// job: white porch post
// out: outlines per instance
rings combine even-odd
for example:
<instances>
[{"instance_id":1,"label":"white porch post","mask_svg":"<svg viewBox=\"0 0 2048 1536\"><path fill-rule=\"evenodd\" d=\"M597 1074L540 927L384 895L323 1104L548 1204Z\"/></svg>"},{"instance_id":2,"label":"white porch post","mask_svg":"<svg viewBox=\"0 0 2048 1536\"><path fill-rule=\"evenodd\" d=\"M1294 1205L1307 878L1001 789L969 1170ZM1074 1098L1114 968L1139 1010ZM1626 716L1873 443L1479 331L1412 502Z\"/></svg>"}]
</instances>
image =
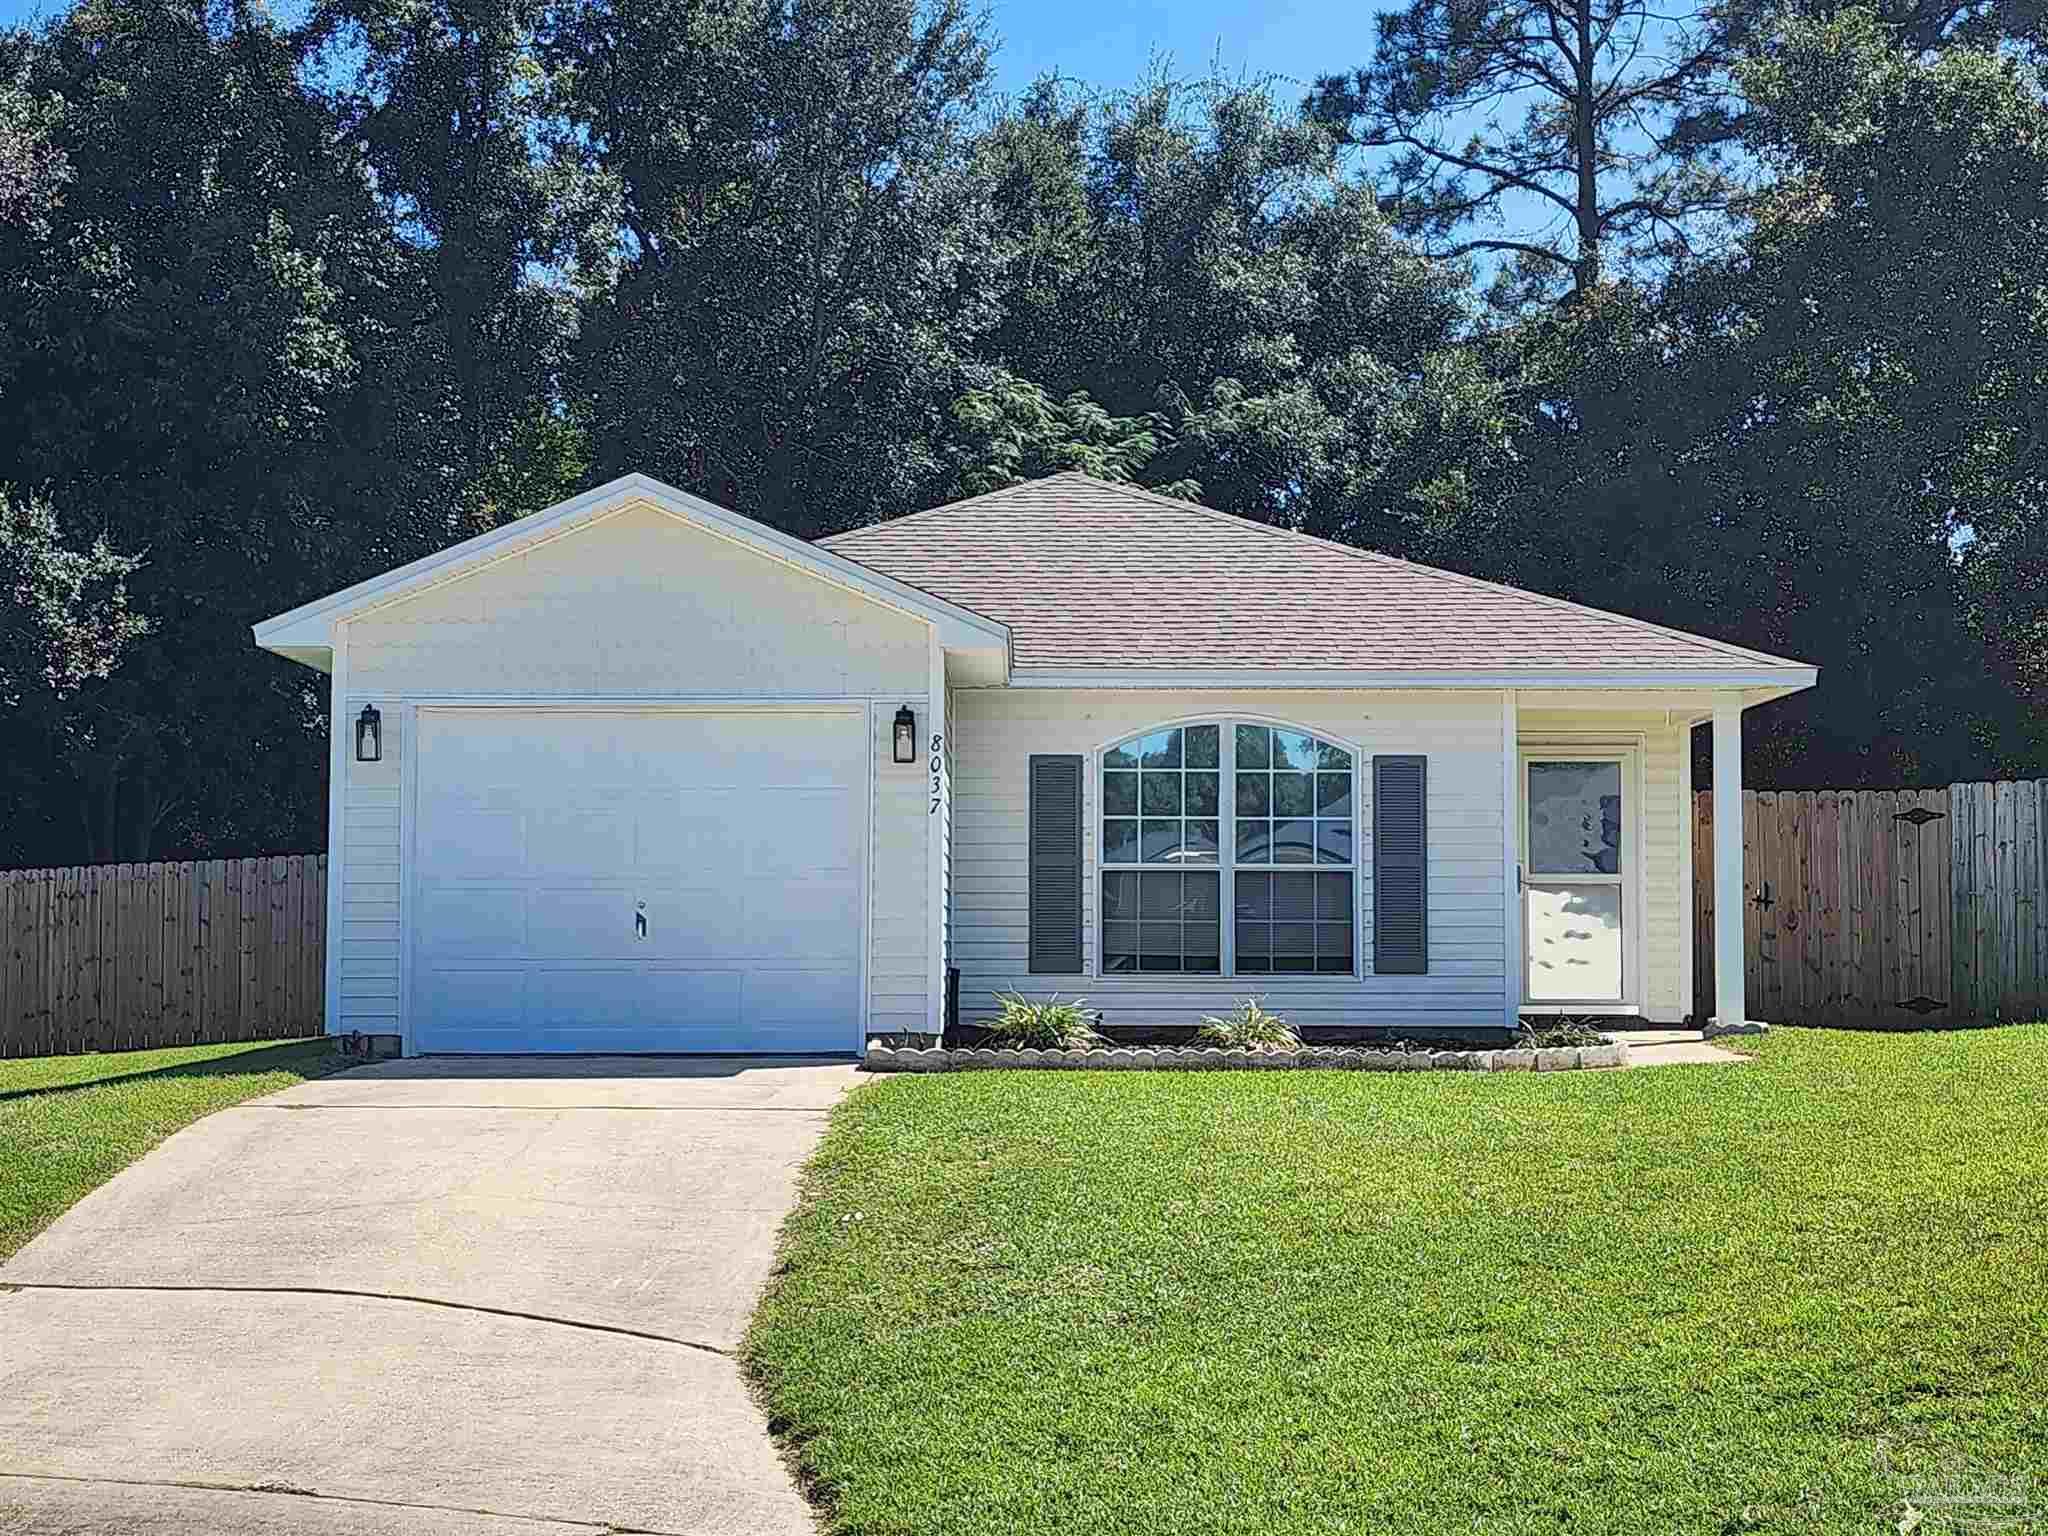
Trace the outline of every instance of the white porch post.
<instances>
[{"instance_id":1,"label":"white porch post","mask_svg":"<svg viewBox=\"0 0 2048 1536\"><path fill-rule=\"evenodd\" d=\"M1504 993L1503 1026L1511 1031L1519 1026L1525 966L1520 868L1521 780L1518 733L1518 693L1510 688L1503 693L1502 726L1503 849Z\"/></svg>"},{"instance_id":2,"label":"white porch post","mask_svg":"<svg viewBox=\"0 0 2048 1536\"><path fill-rule=\"evenodd\" d=\"M1743 866L1741 693L1726 689L1714 695L1712 730L1714 841L1714 935L1716 1015L1711 1027L1722 1030L1740 1029L1746 1025L1744 930L1745 874Z\"/></svg>"}]
</instances>

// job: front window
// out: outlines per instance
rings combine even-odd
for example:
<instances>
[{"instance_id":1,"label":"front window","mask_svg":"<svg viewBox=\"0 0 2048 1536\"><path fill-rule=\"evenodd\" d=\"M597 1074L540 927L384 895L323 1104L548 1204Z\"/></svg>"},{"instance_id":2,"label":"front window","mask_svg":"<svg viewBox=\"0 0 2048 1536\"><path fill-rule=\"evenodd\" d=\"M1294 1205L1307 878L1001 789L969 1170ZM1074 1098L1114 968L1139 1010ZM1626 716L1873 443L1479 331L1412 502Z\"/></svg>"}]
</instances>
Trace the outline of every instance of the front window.
<instances>
[{"instance_id":1,"label":"front window","mask_svg":"<svg viewBox=\"0 0 2048 1536\"><path fill-rule=\"evenodd\" d=\"M1164 729L1129 740L1103 753L1101 790L1103 813L1102 935L1105 970L1198 973L1221 971L1219 870L1221 846L1221 792L1220 727L1212 724Z\"/></svg>"},{"instance_id":2,"label":"front window","mask_svg":"<svg viewBox=\"0 0 2048 1536\"><path fill-rule=\"evenodd\" d=\"M1169 727L1135 736L1104 751L1101 763L1101 942L1105 972L1352 974L1355 968L1355 762L1350 751L1298 730L1249 722L1218 722Z\"/></svg>"}]
</instances>

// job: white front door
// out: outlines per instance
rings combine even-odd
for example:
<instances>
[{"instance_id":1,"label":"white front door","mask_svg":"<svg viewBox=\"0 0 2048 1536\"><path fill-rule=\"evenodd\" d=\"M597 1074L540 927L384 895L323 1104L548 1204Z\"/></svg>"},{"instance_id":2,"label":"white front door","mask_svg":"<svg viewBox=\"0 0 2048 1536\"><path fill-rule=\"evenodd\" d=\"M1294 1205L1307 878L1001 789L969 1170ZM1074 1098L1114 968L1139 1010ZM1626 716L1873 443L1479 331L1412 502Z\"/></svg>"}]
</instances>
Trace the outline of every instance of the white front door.
<instances>
[{"instance_id":1,"label":"white front door","mask_svg":"<svg viewBox=\"0 0 2048 1536\"><path fill-rule=\"evenodd\" d=\"M429 1052L854 1052L860 1045L867 738L861 711L525 710L490 708L420 709L411 896L413 1050Z\"/></svg>"},{"instance_id":2,"label":"white front door","mask_svg":"<svg viewBox=\"0 0 2048 1536\"><path fill-rule=\"evenodd\" d=\"M1627 752L1563 750L1524 758L1522 850L1526 948L1525 1000L1535 1006L1634 1004L1640 994L1634 860L1638 859L1634 797L1634 757Z\"/></svg>"}]
</instances>

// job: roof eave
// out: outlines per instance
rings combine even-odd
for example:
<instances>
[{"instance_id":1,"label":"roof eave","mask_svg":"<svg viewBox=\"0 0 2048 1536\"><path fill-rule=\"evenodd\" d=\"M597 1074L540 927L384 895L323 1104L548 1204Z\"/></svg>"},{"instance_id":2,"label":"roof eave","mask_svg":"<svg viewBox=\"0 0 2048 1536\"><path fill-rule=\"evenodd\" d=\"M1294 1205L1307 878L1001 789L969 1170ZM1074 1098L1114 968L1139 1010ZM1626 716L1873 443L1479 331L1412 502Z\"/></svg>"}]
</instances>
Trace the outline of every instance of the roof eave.
<instances>
[{"instance_id":1,"label":"roof eave","mask_svg":"<svg viewBox=\"0 0 2048 1536\"><path fill-rule=\"evenodd\" d=\"M965 650L999 649L1007 658L1011 644L1008 626L920 590L857 561L788 535L637 472L251 626L258 646L324 670L332 651L335 626L522 552L634 504L649 504L705 531L725 537L880 604L933 623L943 648Z\"/></svg>"},{"instance_id":2,"label":"roof eave","mask_svg":"<svg viewBox=\"0 0 2048 1536\"><path fill-rule=\"evenodd\" d=\"M1176 689L1269 688L1292 689L1506 689L1659 690L1737 689L1763 696L1745 699L1747 704L1762 703L1815 686L1819 669L1810 666L1661 668L1629 667L1546 668L1342 669L1130 667L1015 667L1012 671L1010 686L1026 688L1113 689L1171 688Z\"/></svg>"}]
</instances>

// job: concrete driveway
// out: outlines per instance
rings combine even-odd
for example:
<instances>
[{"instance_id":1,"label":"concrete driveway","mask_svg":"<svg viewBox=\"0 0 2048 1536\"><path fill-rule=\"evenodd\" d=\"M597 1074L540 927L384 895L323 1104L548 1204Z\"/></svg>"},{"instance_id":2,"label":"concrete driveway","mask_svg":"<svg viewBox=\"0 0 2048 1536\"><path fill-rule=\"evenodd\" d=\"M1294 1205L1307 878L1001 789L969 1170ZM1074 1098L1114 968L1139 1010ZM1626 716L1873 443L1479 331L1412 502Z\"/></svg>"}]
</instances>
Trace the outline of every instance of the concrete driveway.
<instances>
[{"instance_id":1,"label":"concrete driveway","mask_svg":"<svg viewBox=\"0 0 2048 1536\"><path fill-rule=\"evenodd\" d=\"M0 1270L0 1530L12 1533L348 1533L352 1536L555 1536L556 1532L789 1533L815 1529L733 1359L805 1159L854 1074L850 1064L723 1060L470 1058L385 1063L307 1084L214 1115L183 1131L86 1199Z\"/></svg>"}]
</instances>

